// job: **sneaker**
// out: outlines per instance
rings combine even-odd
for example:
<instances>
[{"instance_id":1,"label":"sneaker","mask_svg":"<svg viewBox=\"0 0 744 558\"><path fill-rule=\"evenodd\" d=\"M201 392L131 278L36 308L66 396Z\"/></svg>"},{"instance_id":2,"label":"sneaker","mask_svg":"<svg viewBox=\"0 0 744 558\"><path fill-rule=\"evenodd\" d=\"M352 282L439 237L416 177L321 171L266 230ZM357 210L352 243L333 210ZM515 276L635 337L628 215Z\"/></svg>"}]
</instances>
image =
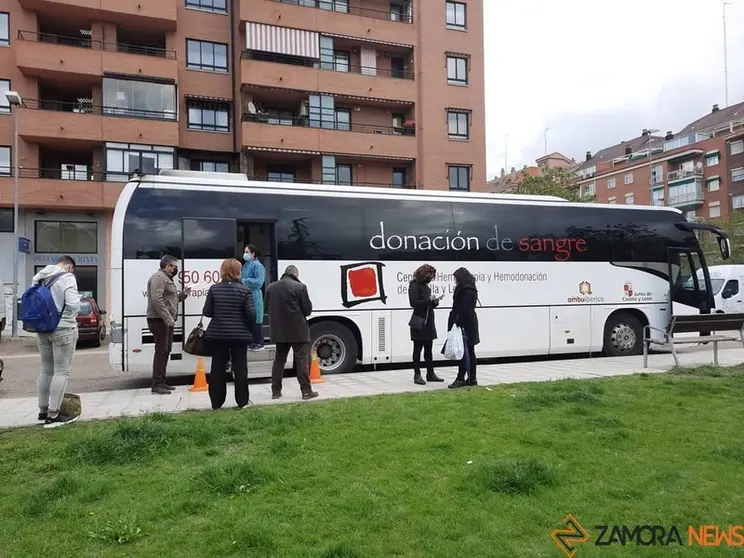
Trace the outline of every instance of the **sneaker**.
<instances>
[{"instance_id":1,"label":"sneaker","mask_svg":"<svg viewBox=\"0 0 744 558\"><path fill-rule=\"evenodd\" d=\"M158 386L154 386L151 390L152 394L165 395L171 395L172 391L163 386L159 385Z\"/></svg>"},{"instance_id":2,"label":"sneaker","mask_svg":"<svg viewBox=\"0 0 744 558\"><path fill-rule=\"evenodd\" d=\"M44 422L46 421L48 417L48 413L46 412L39 412L37 420L40 422Z\"/></svg>"},{"instance_id":3,"label":"sneaker","mask_svg":"<svg viewBox=\"0 0 744 558\"><path fill-rule=\"evenodd\" d=\"M319 393L317 392L311 391L306 393L302 394L302 400L310 400L318 397Z\"/></svg>"},{"instance_id":4,"label":"sneaker","mask_svg":"<svg viewBox=\"0 0 744 558\"><path fill-rule=\"evenodd\" d=\"M264 350L264 345L262 345L254 344L249 347L249 350L253 352Z\"/></svg>"},{"instance_id":5,"label":"sneaker","mask_svg":"<svg viewBox=\"0 0 744 558\"><path fill-rule=\"evenodd\" d=\"M57 416L53 418L47 417L43 427L46 428L56 428L76 421L80 417L74 417L61 412Z\"/></svg>"}]
</instances>

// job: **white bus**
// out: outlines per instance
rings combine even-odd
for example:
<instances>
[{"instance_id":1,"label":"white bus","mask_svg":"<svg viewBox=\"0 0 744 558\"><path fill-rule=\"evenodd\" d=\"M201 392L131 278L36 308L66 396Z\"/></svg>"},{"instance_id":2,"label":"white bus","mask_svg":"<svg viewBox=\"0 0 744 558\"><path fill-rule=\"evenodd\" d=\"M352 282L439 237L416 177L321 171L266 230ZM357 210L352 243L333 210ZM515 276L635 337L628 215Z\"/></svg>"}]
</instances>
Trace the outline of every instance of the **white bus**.
<instances>
[{"instance_id":1,"label":"white bus","mask_svg":"<svg viewBox=\"0 0 744 558\"><path fill-rule=\"evenodd\" d=\"M708 230L717 236L724 260L731 249L726 234L716 227L689 222L674 208L571 203L555 197L460 193L249 181L244 175L163 170L157 175L135 176L122 191L113 216L111 270L111 365L124 371L150 372L155 343L146 323L146 282L166 253L180 258L180 284L195 288L182 307L168 370L174 373L194 373L196 358L181 351L183 336L198 324L208 287L218 280L222 259L239 256L248 242L260 248L267 271L267 282L276 281L288 264L296 265L311 297L314 310L308 321L323 373L351 371L358 363L369 365L411 362L412 346L408 324L411 313L407 292L414 269L427 262L439 272L431 286L434 294L446 294L435 315L439 341L435 346L435 357L439 357L454 286L452 274L459 266L467 267L479 281L480 358L577 353L640 354L642 325L665 327L670 313L670 300L703 314L712 311L711 281L694 230ZM249 353L251 377L268 376L274 352L269 344L267 350Z\"/></svg>"}]
</instances>

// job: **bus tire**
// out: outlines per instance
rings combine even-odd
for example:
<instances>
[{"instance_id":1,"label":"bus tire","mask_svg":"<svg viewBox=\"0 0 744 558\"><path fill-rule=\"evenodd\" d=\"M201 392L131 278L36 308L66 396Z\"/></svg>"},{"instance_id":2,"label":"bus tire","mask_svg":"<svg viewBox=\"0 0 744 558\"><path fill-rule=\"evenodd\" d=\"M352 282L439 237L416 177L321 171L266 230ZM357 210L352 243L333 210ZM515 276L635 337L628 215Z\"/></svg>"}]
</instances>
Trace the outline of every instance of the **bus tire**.
<instances>
[{"instance_id":1,"label":"bus tire","mask_svg":"<svg viewBox=\"0 0 744 558\"><path fill-rule=\"evenodd\" d=\"M609 317L605 325L604 342L604 354L607 356L620 356L641 355L643 350L642 325L638 318L627 312L619 312Z\"/></svg>"},{"instance_id":2,"label":"bus tire","mask_svg":"<svg viewBox=\"0 0 744 558\"><path fill-rule=\"evenodd\" d=\"M311 352L316 350L319 361L321 372L325 374L332 373L345 373L353 371L357 363L358 347L355 337L351 331L343 325L332 321L319 321L310 326L311 340Z\"/></svg>"}]
</instances>

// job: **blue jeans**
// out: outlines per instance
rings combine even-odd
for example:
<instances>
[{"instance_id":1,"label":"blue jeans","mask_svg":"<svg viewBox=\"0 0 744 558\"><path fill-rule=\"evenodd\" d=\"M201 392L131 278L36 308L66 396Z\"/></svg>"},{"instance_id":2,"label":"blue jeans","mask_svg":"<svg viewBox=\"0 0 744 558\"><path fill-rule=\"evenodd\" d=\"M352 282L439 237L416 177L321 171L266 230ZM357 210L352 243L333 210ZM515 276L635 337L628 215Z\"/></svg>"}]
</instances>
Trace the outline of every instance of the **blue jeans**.
<instances>
[{"instance_id":1,"label":"blue jeans","mask_svg":"<svg viewBox=\"0 0 744 558\"><path fill-rule=\"evenodd\" d=\"M79 334L79 329L75 328L58 329L53 332L37 334L37 343L40 355L41 369L37 384L38 403L40 411L58 412L64 395Z\"/></svg>"},{"instance_id":2,"label":"blue jeans","mask_svg":"<svg viewBox=\"0 0 744 558\"><path fill-rule=\"evenodd\" d=\"M468 382L472 383L476 381L476 366L475 347L469 343L469 340L464 329L462 331L464 350L463 358L460 360L457 377L457 381L466 381L466 375Z\"/></svg>"}]
</instances>

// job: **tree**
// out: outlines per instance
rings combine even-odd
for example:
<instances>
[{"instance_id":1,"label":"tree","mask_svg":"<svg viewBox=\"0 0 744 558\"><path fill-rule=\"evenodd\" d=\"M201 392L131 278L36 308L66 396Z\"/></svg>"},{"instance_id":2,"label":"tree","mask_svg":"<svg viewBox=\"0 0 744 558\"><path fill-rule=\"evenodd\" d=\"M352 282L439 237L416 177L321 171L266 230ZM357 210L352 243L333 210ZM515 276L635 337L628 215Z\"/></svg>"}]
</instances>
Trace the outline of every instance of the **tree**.
<instances>
[{"instance_id":1,"label":"tree","mask_svg":"<svg viewBox=\"0 0 744 558\"><path fill-rule=\"evenodd\" d=\"M740 264L744 263L744 212L737 211L735 210L728 219L712 219L705 221L718 226L728 234L731 242L731 255L729 259L724 262L721 258L720 250L715 236L709 233L703 233L699 234L699 240L707 261L708 265L727 264Z\"/></svg>"},{"instance_id":2,"label":"tree","mask_svg":"<svg viewBox=\"0 0 744 558\"><path fill-rule=\"evenodd\" d=\"M540 176L526 176L517 187L516 193L530 195L547 195L560 197L573 202L588 202L591 198L587 196L581 196L578 186L575 181L575 176L572 172L562 169L542 167Z\"/></svg>"}]
</instances>

